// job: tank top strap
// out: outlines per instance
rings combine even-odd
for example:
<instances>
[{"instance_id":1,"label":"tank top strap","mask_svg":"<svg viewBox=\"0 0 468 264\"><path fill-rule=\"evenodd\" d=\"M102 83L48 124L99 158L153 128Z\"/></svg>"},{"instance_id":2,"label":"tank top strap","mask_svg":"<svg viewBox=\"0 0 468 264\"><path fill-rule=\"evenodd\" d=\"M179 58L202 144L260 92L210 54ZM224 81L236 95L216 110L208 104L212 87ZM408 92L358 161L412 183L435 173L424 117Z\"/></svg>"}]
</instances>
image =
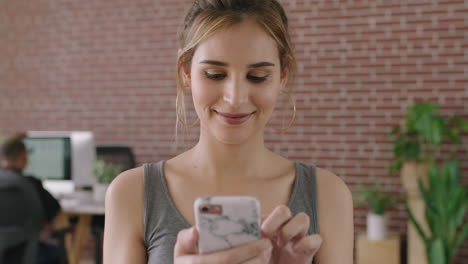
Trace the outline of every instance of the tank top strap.
<instances>
[{"instance_id":1,"label":"tank top strap","mask_svg":"<svg viewBox=\"0 0 468 264\"><path fill-rule=\"evenodd\" d=\"M150 252L153 247L157 246L164 242L167 242L167 238L175 239L178 232L182 229L190 227L186 222L179 214L172 201L168 190L164 173L164 160L156 163L143 164L144 172L144 195L143 199L144 203L144 237L145 245Z\"/></svg>"},{"instance_id":2,"label":"tank top strap","mask_svg":"<svg viewBox=\"0 0 468 264\"><path fill-rule=\"evenodd\" d=\"M143 212L144 232L144 242L146 247L148 248L148 242L150 241L153 234L153 230L155 225L154 220L158 218L153 216L157 215L156 214L158 205L156 201L160 200L160 195L161 183L158 171L159 171L160 162L156 163L149 163L143 164L144 172L144 183L143 198L144 208Z\"/></svg>"},{"instance_id":3,"label":"tank top strap","mask_svg":"<svg viewBox=\"0 0 468 264\"><path fill-rule=\"evenodd\" d=\"M317 202L317 192L316 167L312 165L308 165L300 162L296 162L296 179L294 188L291 197L290 208L293 214L296 214L300 212L304 212L310 217L310 221L309 234L315 234L319 233L318 211Z\"/></svg>"}]
</instances>

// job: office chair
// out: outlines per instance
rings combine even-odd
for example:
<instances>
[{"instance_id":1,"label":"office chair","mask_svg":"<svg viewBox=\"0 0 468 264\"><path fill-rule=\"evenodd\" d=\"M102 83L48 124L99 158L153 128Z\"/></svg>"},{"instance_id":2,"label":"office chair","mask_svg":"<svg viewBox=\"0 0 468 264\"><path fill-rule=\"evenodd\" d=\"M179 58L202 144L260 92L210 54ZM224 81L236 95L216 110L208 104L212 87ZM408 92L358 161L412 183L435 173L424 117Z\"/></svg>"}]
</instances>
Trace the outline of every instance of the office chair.
<instances>
[{"instance_id":1,"label":"office chair","mask_svg":"<svg viewBox=\"0 0 468 264\"><path fill-rule=\"evenodd\" d=\"M135 158L131 148L127 146L115 145L97 145L96 150L97 158L120 166L123 171L133 168L136 166Z\"/></svg>"},{"instance_id":2,"label":"office chair","mask_svg":"<svg viewBox=\"0 0 468 264\"><path fill-rule=\"evenodd\" d=\"M121 167L122 171L128 170L136 167L136 163L134 155L131 148L127 146L117 145L97 145L96 148L97 159L101 159L107 162L112 163ZM92 223L92 232L94 236L95 242L96 264L102 263L102 242L104 230L104 216L94 216Z\"/></svg>"},{"instance_id":3,"label":"office chair","mask_svg":"<svg viewBox=\"0 0 468 264\"><path fill-rule=\"evenodd\" d=\"M38 236L45 219L43 209L40 203L39 196L32 185L25 179L20 176L10 173L0 173L0 263L5 264L34 264L37 257L38 243Z\"/></svg>"}]
</instances>

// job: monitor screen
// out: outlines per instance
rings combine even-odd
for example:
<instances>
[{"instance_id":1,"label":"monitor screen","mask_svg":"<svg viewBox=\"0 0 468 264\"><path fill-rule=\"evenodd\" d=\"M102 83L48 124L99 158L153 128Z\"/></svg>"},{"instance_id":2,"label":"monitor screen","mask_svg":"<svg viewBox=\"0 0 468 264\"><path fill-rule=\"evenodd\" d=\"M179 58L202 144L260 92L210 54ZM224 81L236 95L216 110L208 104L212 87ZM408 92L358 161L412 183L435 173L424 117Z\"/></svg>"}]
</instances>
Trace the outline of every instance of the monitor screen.
<instances>
[{"instance_id":1,"label":"monitor screen","mask_svg":"<svg viewBox=\"0 0 468 264\"><path fill-rule=\"evenodd\" d=\"M25 175L29 175L44 180L71 180L71 143L69 137L26 137L24 140L28 153L28 165L24 172Z\"/></svg>"}]
</instances>

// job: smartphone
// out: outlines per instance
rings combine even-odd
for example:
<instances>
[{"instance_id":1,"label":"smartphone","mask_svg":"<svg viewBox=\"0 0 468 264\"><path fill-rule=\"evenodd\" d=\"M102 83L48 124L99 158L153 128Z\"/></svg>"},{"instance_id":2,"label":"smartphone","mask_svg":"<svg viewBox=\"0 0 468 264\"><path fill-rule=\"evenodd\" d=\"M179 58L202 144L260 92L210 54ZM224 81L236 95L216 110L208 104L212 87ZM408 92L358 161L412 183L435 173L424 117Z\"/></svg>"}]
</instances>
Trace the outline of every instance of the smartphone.
<instances>
[{"instance_id":1,"label":"smartphone","mask_svg":"<svg viewBox=\"0 0 468 264\"><path fill-rule=\"evenodd\" d=\"M249 242L260 239L261 235L260 230L260 203L255 197L243 196L214 196L212 197L202 197L195 200L194 207L196 225L199 235L198 248L200 254L205 254L236 247Z\"/></svg>"}]
</instances>

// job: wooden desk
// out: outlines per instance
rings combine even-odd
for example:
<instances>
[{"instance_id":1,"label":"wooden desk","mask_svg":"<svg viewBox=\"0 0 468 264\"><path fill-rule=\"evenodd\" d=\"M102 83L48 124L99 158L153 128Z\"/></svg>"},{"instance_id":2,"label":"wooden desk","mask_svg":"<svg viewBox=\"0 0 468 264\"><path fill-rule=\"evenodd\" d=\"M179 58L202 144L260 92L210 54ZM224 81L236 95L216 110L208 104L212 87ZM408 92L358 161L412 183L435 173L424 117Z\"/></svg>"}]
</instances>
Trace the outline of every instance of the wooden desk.
<instances>
[{"instance_id":1,"label":"wooden desk","mask_svg":"<svg viewBox=\"0 0 468 264\"><path fill-rule=\"evenodd\" d=\"M78 217L78 221L74 233L66 235L65 240L65 246L67 250L69 264L79 264L83 252L84 244L90 233L92 216L97 215L104 215L105 211L104 202L98 202L93 200L91 192L73 194L60 200L60 203L62 207L62 214L58 220L62 223L68 222L69 217Z\"/></svg>"},{"instance_id":2,"label":"wooden desk","mask_svg":"<svg viewBox=\"0 0 468 264\"><path fill-rule=\"evenodd\" d=\"M357 243L357 264L400 264L400 239L398 234L389 234L388 238L384 240L378 241L368 241L366 233L358 234Z\"/></svg>"}]
</instances>

